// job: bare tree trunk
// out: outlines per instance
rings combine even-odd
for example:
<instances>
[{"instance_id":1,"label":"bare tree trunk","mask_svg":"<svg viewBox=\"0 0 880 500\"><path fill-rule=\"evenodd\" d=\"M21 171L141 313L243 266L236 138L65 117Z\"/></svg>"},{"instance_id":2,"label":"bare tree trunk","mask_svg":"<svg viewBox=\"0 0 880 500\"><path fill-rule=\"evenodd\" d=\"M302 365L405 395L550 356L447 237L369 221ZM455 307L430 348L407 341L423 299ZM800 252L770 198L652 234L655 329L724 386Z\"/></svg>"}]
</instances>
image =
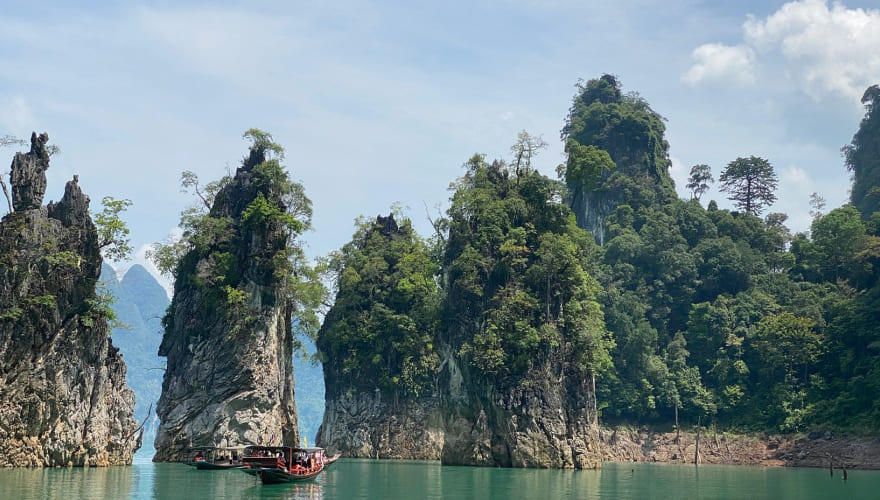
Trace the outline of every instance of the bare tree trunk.
<instances>
[{"instance_id":1,"label":"bare tree trunk","mask_svg":"<svg viewBox=\"0 0 880 500\"><path fill-rule=\"evenodd\" d=\"M598 427L598 409L596 391L596 380L595 373L591 372L590 379L591 377L592 400L593 420L593 424Z\"/></svg>"},{"instance_id":2,"label":"bare tree trunk","mask_svg":"<svg viewBox=\"0 0 880 500\"><path fill-rule=\"evenodd\" d=\"M698 419L698 424L695 442L694 464L697 465L699 464L699 448L700 436L701 432L700 419Z\"/></svg>"},{"instance_id":3,"label":"bare tree trunk","mask_svg":"<svg viewBox=\"0 0 880 500\"><path fill-rule=\"evenodd\" d=\"M14 211L11 199L11 197L6 184L3 180L0 174L0 187L2 187L2 190L7 201L8 207L8 213L12 213Z\"/></svg>"},{"instance_id":4,"label":"bare tree trunk","mask_svg":"<svg viewBox=\"0 0 880 500\"><path fill-rule=\"evenodd\" d=\"M679 405L678 401L676 401L675 408L675 416L676 438L676 443L680 443L680 436L679 419L679 415L678 411L679 409Z\"/></svg>"}]
</instances>

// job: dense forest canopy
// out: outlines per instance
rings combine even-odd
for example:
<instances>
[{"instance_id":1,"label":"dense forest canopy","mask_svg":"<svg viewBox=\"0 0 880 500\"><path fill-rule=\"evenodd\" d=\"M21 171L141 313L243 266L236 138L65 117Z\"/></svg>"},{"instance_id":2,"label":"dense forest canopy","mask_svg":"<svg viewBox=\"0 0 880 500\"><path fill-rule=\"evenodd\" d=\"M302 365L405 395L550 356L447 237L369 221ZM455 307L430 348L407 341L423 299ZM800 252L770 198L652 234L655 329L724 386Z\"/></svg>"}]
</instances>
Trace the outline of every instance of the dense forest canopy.
<instances>
[{"instance_id":1,"label":"dense forest canopy","mask_svg":"<svg viewBox=\"0 0 880 500\"><path fill-rule=\"evenodd\" d=\"M370 221L360 221L352 241L331 256L330 267L337 293L333 307L329 311L319 332L317 346L320 352L329 386L337 385L334 377L341 376L345 385L370 391L376 388L406 396L418 396L431 389L438 358L433 340L439 326L439 290L435 279L439 267L431 257L428 245L415 234L407 217L391 215Z\"/></svg>"},{"instance_id":2,"label":"dense forest canopy","mask_svg":"<svg viewBox=\"0 0 880 500\"><path fill-rule=\"evenodd\" d=\"M320 348L328 361L359 377L359 383L411 395L426 394L432 374L438 370L437 345L448 344L484 379L500 386L523 379L534 366L548 360L594 378L603 419L661 423L707 423L749 430L792 431L819 425L880 432L880 216L874 196L880 189L875 85L865 93L866 116L846 153L847 167L854 173L853 204L823 212L824 205L817 193L811 198L814 220L810 232L794 234L785 226L788 215L772 211L777 180L771 160L750 155L730 160L718 178L736 210L720 209L713 199L705 207L699 202L715 178L709 165L694 165L688 185L690 200L678 199L670 176L664 120L638 93L625 93L616 77L606 75L579 85L562 132L567 159L559 169L559 182L539 174L531 165L543 144L522 133L509 163L474 155L464 164L465 174L453 184L448 216L432 222L438 234L430 245L421 241L404 218L391 232L385 218L363 225L337 258L338 298L325 323ZM407 302L394 298L407 293Z\"/></svg>"},{"instance_id":3,"label":"dense forest canopy","mask_svg":"<svg viewBox=\"0 0 880 500\"><path fill-rule=\"evenodd\" d=\"M488 164L480 154L465 163L466 173L456 184L448 214L448 233L443 264L445 270L446 298L445 316L449 343L460 346L460 352L480 373L502 384L522 378L533 366L562 351L560 362L587 375L607 365L607 339L599 305L596 301L599 286L586 270L596 246L587 234L577 228L569 208L563 202L564 185L529 168L511 168L501 160Z\"/></svg>"}]
</instances>

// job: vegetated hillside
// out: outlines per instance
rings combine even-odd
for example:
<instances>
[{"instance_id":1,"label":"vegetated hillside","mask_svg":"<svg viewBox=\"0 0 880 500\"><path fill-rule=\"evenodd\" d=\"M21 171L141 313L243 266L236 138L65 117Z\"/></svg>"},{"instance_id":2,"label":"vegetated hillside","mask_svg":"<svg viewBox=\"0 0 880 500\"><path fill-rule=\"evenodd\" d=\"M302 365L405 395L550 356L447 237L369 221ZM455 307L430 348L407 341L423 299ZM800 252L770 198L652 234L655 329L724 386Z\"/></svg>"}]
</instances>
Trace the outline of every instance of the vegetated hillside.
<instances>
[{"instance_id":1,"label":"vegetated hillside","mask_svg":"<svg viewBox=\"0 0 880 500\"><path fill-rule=\"evenodd\" d=\"M143 446L138 452L138 456L152 456L155 451L153 445L158 425L156 409L161 390L166 360L157 355L162 337L161 319L170 302L164 289L146 269L139 265L130 266L120 282L111 266L103 265L100 280L115 299L113 305L118 321L123 325L113 329L113 342L119 347L128 368L126 380L136 395L135 418L141 424L149 414L149 419L144 426Z\"/></svg>"},{"instance_id":2,"label":"vegetated hillside","mask_svg":"<svg viewBox=\"0 0 880 500\"><path fill-rule=\"evenodd\" d=\"M582 379L596 375L597 404L603 420L666 424L708 424L757 431L796 431L828 426L859 432L880 432L880 217L871 194L880 191L873 173L880 158L874 144L876 86L866 91L866 117L846 152L862 211L849 205L826 211L820 194L811 195L813 223L809 233L794 234L784 225L789 215L772 211L778 180L770 159L746 155L715 166L694 165L687 186L691 199L678 199L668 172L669 163L662 116L636 93L625 93L616 77L608 75L580 84L562 131L568 160L558 169L565 190L522 167L541 147L541 141L521 134L510 163L486 164L479 154L464 165L468 172L452 186L453 200L447 217L434 221L437 239L431 251L444 311L431 338L438 365L416 363L407 342L425 335L420 328L401 336L399 325L418 325L421 320L412 312L389 308L391 323L344 305L363 301L375 309L400 269L391 261L367 267L352 260L337 274L338 303L324 321L327 332L345 323L348 337L334 336L338 343L318 344L322 354L338 364L328 381L350 379L355 394L404 394L414 375L433 376L435 396L458 384L447 401L466 400L469 384L482 384L487 393L515 386L545 360L558 369L578 359L588 360ZM596 295L602 313L585 315L593 322L603 320L611 338L591 333L592 342L568 344L569 331L603 332L602 327L585 328L553 314L578 312L563 301L572 276L584 276L578 283L597 282ZM503 441L497 431L513 415L487 404L465 418L494 430L486 456L512 455L491 445ZM580 225L600 246L585 245L577 232L558 222L566 218L555 201L565 199ZM723 192L736 209L719 209L717 201L700 201L716 178ZM347 431L361 444L374 428L362 423ZM541 397L519 399L525 408L540 406Z\"/></svg>"},{"instance_id":3,"label":"vegetated hillside","mask_svg":"<svg viewBox=\"0 0 880 500\"><path fill-rule=\"evenodd\" d=\"M352 241L331 256L329 267L334 277L335 301L325 317L316 343L322 363L325 387L325 406L318 444L349 456L418 459L440 459L443 442L433 428L438 427L436 375L439 355L434 340L438 323L438 290L434 278L437 267L430 257L428 246L415 233L409 220L390 216L360 220Z\"/></svg>"},{"instance_id":4,"label":"vegetated hillside","mask_svg":"<svg viewBox=\"0 0 880 500\"><path fill-rule=\"evenodd\" d=\"M855 134L850 144L845 146L842 150L845 156L847 169L852 173L853 181L851 192L851 202L860 212L866 221L874 214L880 211L880 112L877 108L880 103L880 86L874 85L866 90L862 99L867 111L859 129Z\"/></svg>"},{"instance_id":5,"label":"vegetated hillside","mask_svg":"<svg viewBox=\"0 0 880 500\"><path fill-rule=\"evenodd\" d=\"M681 416L687 423L708 422L760 430L799 430L830 423L843 427L880 432L880 338L878 334L878 214L860 214L852 205L821 213L824 202L814 193L814 221L810 233L792 235L785 225L787 214L766 213L775 200L776 177L770 161L752 156L734 159L722 168L717 180L738 210L720 210L712 200L705 209L698 199L712 179L707 165L694 166L688 187L694 193L691 200L668 199L647 188L644 179L657 177L654 166L669 164L664 158L643 160L644 171L621 172L612 186L608 182L615 174L598 181L572 174L571 152L565 177L572 205L602 203L608 212L597 240L605 242L595 267L595 276L602 284L602 300L607 326L613 335L612 368L599 377L598 388L604 417L668 423ZM655 113L644 103L632 109L608 109L597 101L620 99L619 82L607 76L583 85L564 129L571 149L592 147L599 151L591 158L599 158L607 144L611 158L621 157L612 150L643 151L645 134L618 134L618 123L658 124ZM863 166L872 162L863 138L856 155ZM576 171L596 172L603 163L589 160ZM590 135L577 132L586 128L596 131ZM862 128L874 126L867 117ZM583 228L592 229L584 220L578 219Z\"/></svg>"},{"instance_id":6,"label":"vegetated hillside","mask_svg":"<svg viewBox=\"0 0 880 500\"><path fill-rule=\"evenodd\" d=\"M448 217L438 222L439 238L430 247L413 234L409 220L391 216L365 222L335 260L337 295L320 331L318 345L324 364L328 398L320 441L357 456L416 458L440 457L444 463L495 466L589 468L599 463L595 423L594 375L607 361L608 340L597 299L597 285L583 266L596 247L589 235L578 228L568 207L563 202L563 184L539 174L530 164L540 141L521 133L514 162L488 162L478 154L465 163L466 173L455 183Z\"/></svg>"}]
</instances>

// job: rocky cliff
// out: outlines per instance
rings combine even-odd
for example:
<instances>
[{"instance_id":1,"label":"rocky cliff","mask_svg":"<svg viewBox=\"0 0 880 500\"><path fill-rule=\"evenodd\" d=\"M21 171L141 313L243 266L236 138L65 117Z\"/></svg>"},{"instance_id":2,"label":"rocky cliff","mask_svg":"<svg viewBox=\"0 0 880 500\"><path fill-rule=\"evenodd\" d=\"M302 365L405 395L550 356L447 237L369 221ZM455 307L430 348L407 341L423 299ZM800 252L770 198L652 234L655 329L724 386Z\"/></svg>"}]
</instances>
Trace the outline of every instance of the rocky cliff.
<instances>
[{"instance_id":1,"label":"rocky cliff","mask_svg":"<svg viewBox=\"0 0 880 500\"><path fill-rule=\"evenodd\" d=\"M534 372L512 387L499 388L462 377L459 367L461 360L447 348L438 373L438 390L429 395L411 399L395 399L377 390L371 393L338 387L332 381L328 384L324 418L318 434L318 445L350 457L400 459L439 460L448 465L543 468L598 468L601 463L598 441L598 428L594 425L591 396L582 379L554 373L549 364Z\"/></svg>"},{"instance_id":2,"label":"rocky cliff","mask_svg":"<svg viewBox=\"0 0 880 500\"><path fill-rule=\"evenodd\" d=\"M598 428L594 423L591 394L582 378L562 373L549 363L545 363L511 386L505 387L490 386L474 381L466 384L464 397L446 407L445 416L445 439L441 459L444 464L536 468L561 468L592 469L602 466L598 441Z\"/></svg>"},{"instance_id":3,"label":"rocky cliff","mask_svg":"<svg viewBox=\"0 0 880 500\"><path fill-rule=\"evenodd\" d=\"M192 445L295 444L299 442L292 367L291 303L287 289L287 274L283 271L289 235L273 215L288 213L276 181L285 176L276 163L267 163L266 150L254 148L233 177L224 182L201 226L212 228L197 235L199 240L181 260L176 273L174 298L163 321L165 329L159 353L168 360L157 410L161 423L157 433L155 461L175 461L185 458Z\"/></svg>"},{"instance_id":4,"label":"rocky cliff","mask_svg":"<svg viewBox=\"0 0 880 500\"><path fill-rule=\"evenodd\" d=\"M737 434L709 429L701 432L697 451L697 436L694 431L668 432L654 430L644 426L638 429L624 426L601 428L602 456L608 461L641 462L693 463L698 456L700 464L752 465L798 467L865 469L880 470L880 438L859 436L839 436L829 431L815 431L805 434L768 435L764 434Z\"/></svg>"},{"instance_id":5,"label":"rocky cliff","mask_svg":"<svg viewBox=\"0 0 880 500\"><path fill-rule=\"evenodd\" d=\"M46 147L47 136L33 134L30 153L16 155L10 172L14 211L0 220L0 466L101 466L129 464L140 443L133 418L134 394L125 384L126 370L122 357L112 343L103 309L107 305L96 286L102 263L96 229L88 213L89 199L80 189L76 177L66 184L64 195L60 202L41 206L46 187L45 171L50 165Z\"/></svg>"},{"instance_id":6,"label":"rocky cliff","mask_svg":"<svg viewBox=\"0 0 880 500\"><path fill-rule=\"evenodd\" d=\"M318 432L317 441L318 445L348 457L369 458L426 460L441 460L446 434L446 428L435 397L417 401L389 401L379 393L348 392L326 399L324 418Z\"/></svg>"}]
</instances>

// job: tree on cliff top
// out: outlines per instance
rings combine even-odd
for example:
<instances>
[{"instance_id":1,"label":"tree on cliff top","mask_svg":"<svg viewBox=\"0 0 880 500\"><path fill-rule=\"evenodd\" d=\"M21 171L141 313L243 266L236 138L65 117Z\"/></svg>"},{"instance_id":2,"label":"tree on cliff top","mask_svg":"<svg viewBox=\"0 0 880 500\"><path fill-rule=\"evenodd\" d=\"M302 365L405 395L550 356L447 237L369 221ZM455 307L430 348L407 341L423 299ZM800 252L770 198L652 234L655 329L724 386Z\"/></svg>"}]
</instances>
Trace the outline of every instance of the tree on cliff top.
<instances>
[{"instance_id":1,"label":"tree on cliff top","mask_svg":"<svg viewBox=\"0 0 880 500\"><path fill-rule=\"evenodd\" d=\"M775 193L778 181L777 177L771 164L765 159L759 157L751 156L747 158L740 157L729 163L720 176L721 190L730 194L729 198L739 208L752 215L759 216L765 207L773 204L777 199Z\"/></svg>"},{"instance_id":2,"label":"tree on cliff top","mask_svg":"<svg viewBox=\"0 0 880 500\"><path fill-rule=\"evenodd\" d=\"M702 195L709 190L709 183L714 182L714 177L712 176L711 169L707 164L699 164L691 167L687 185L686 186L692 193L692 199L699 201Z\"/></svg>"},{"instance_id":3,"label":"tree on cliff top","mask_svg":"<svg viewBox=\"0 0 880 500\"><path fill-rule=\"evenodd\" d=\"M104 257L115 262L120 262L128 259L133 251L129 237L130 231L126 223L120 218L120 214L133 204L129 199L117 199L107 196L102 199L103 211L91 214L98 232L99 246Z\"/></svg>"}]
</instances>

